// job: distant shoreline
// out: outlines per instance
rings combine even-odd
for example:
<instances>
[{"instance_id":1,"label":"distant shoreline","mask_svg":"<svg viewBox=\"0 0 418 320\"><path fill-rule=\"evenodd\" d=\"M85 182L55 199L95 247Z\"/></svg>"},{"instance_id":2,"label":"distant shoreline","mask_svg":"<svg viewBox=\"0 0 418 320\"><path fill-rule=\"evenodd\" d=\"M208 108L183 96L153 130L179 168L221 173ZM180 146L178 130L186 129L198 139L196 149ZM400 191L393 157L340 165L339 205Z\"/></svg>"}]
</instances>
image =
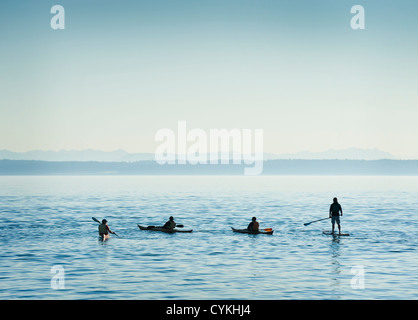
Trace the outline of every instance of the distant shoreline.
<instances>
[{"instance_id":1,"label":"distant shoreline","mask_svg":"<svg viewBox=\"0 0 418 320\"><path fill-rule=\"evenodd\" d=\"M4 176L19 175L243 175L244 169L252 166L241 164L193 164L160 165L153 161L119 162L77 161L50 161L28 160L0 160L0 175ZM418 176L418 160L268 160L264 162L262 175L383 175Z\"/></svg>"}]
</instances>

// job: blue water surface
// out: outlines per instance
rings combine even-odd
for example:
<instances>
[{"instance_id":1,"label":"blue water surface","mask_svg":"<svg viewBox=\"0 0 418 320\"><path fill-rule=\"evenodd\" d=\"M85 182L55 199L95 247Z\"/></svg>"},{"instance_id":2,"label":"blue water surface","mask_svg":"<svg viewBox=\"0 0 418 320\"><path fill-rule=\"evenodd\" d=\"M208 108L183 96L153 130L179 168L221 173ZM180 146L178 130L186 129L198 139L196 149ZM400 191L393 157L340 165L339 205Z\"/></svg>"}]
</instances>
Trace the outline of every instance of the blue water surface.
<instances>
[{"instance_id":1,"label":"blue water surface","mask_svg":"<svg viewBox=\"0 0 418 320\"><path fill-rule=\"evenodd\" d=\"M418 242L418 224L417 211L418 177L259 176L255 177L236 176L2 176L0 182L0 299L298 299L418 299L418 256L416 250ZM326 217L334 195L338 197L343 209L342 226L348 237L322 235L322 229L330 230L330 220L325 220L304 227L304 223ZM193 233L169 234L139 230L137 224L162 225L171 215L187 229L193 229ZM274 228L273 236L232 233L231 227L245 228L255 215L263 228ZM97 224L92 218L107 218L109 226L120 235L105 242L98 241Z\"/></svg>"}]
</instances>

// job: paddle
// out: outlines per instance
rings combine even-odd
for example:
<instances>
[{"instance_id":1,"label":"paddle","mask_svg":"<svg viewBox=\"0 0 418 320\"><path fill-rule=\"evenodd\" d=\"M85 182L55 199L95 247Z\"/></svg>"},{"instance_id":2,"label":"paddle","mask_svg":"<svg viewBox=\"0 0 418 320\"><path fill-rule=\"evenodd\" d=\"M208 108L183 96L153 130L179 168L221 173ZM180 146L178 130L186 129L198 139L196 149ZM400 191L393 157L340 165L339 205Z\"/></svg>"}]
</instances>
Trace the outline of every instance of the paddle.
<instances>
[{"instance_id":1,"label":"paddle","mask_svg":"<svg viewBox=\"0 0 418 320\"><path fill-rule=\"evenodd\" d=\"M306 226L312 223L324 220L329 219L330 219L330 217L326 217L328 218L325 218L313 221L306 223L304 223L304 226Z\"/></svg>"},{"instance_id":2,"label":"paddle","mask_svg":"<svg viewBox=\"0 0 418 320\"><path fill-rule=\"evenodd\" d=\"M92 217L92 220L99 223L100 224L102 223L97 219L94 217ZM119 237L116 233L112 231L112 233L116 235L118 237Z\"/></svg>"},{"instance_id":3,"label":"paddle","mask_svg":"<svg viewBox=\"0 0 418 320\"><path fill-rule=\"evenodd\" d=\"M94 217L92 217L93 221L97 222L101 224L101 222Z\"/></svg>"},{"instance_id":4,"label":"paddle","mask_svg":"<svg viewBox=\"0 0 418 320\"><path fill-rule=\"evenodd\" d=\"M181 224L177 224L176 227L181 228L183 228L185 226ZM147 228L149 229L156 228L156 227L157 226L148 226ZM164 228L162 227L157 227L158 228Z\"/></svg>"}]
</instances>

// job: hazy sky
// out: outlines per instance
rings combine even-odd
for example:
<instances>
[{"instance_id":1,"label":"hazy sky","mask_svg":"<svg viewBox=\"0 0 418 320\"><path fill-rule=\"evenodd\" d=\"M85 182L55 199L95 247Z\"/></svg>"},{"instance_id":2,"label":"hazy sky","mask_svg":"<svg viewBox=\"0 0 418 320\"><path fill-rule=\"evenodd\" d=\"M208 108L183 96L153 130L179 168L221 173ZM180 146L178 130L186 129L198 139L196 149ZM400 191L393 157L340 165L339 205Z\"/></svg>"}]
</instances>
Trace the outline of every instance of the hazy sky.
<instances>
[{"instance_id":1,"label":"hazy sky","mask_svg":"<svg viewBox=\"0 0 418 320\"><path fill-rule=\"evenodd\" d=\"M385 1L351 0L325 1L299 0L147 0L117 1L61 0L45 1L1 0L0 5L0 148L14 151L76 149L126 150L130 152L154 152L158 143L154 141L154 134L161 128L177 129L178 120L186 120L188 128L264 129L264 152L284 153L349 148L377 148L404 158L418 158L418 0ZM366 16L366 30L354 30L350 28L351 7L357 4L364 5ZM65 30L54 30L50 27L51 7L57 3L65 7Z\"/></svg>"}]
</instances>

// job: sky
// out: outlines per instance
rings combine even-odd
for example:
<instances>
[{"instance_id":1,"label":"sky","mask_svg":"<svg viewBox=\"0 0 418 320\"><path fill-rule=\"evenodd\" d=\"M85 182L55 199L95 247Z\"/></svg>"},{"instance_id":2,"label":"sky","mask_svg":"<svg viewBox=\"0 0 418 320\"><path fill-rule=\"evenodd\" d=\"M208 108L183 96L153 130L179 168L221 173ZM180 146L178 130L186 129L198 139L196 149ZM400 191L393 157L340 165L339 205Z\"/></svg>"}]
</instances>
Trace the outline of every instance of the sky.
<instances>
[{"instance_id":1,"label":"sky","mask_svg":"<svg viewBox=\"0 0 418 320\"><path fill-rule=\"evenodd\" d=\"M1 0L0 8L0 148L20 152L32 150L71 150L94 149L108 151L122 149L131 152L154 152L159 143L154 140L156 132L165 127L177 131L178 121L187 121L187 129L263 129L264 152L285 153L352 148L379 149L404 159L418 159L418 40L418 1L320 0L149 0L121 1L55 0L49 1ZM65 8L65 30L52 30L50 8L58 4ZM350 23L352 18L351 7L359 4L365 8L365 30L352 30Z\"/></svg>"}]
</instances>

